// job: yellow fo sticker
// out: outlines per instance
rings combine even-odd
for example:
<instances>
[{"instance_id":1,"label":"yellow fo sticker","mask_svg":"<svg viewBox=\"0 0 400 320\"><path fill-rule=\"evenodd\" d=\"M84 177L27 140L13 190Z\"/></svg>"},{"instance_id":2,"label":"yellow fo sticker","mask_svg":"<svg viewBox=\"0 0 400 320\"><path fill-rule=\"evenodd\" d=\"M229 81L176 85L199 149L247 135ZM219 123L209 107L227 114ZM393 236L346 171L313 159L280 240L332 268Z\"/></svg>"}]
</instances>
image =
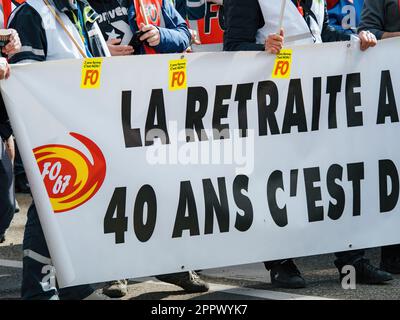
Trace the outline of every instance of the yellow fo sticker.
<instances>
[{"instance_id":1,"label":"yellow fo sticker","mask_svg":"<svg viewBox=\"0 0 400 320\"><path fill-rule=\"evenodd\" d=\"M101 72L102 66L102 58L88 58L83 61L82 72L81 88L84 89L96 89L100 87Z\"/></svg>"},{"instance_id":2,"label":"yellow fo sticker","mask_svg":"<svg viewBox=\"0 0 400 320\"><path fill-rule=\"evenodd\" d=\"M171 60L169 63L169 90L172 91L184 89L188 88L187 87L187 60L185 59L182 59L178 60Z\"/></svg>"},{"instance_id":3,"label":"yellow fo sticker","mask_svg":"<svg viewBox=\"0 0 400 320\"><path fill-rule=\"evenodd\" d=\"M279 54L277 54L274 67L272 74L272 78L285 79L290 78L291 69L292 61L292 50L290 49L282 49Z\"/></svg>"}]
</instances>

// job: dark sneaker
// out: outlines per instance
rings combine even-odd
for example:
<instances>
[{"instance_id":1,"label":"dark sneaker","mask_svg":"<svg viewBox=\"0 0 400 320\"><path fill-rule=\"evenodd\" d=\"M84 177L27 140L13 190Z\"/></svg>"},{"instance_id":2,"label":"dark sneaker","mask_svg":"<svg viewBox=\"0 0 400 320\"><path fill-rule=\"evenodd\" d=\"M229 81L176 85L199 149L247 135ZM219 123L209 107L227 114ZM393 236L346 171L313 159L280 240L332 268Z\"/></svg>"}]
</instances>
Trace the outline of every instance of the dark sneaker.
<instances>
[{"instance_id":1,"label":"dark sneaker","mask_svg":"<svg viewBox=\"0 0 400 320\"><path fill-rule=\"evenodd\" d=\"M381 284L388 281L393 280L393 278L391 274L387 272L375 267L368 262L370 261L366 259L362 259L353 264L355 268L356 274L356 283L365 284Z\"/></svg>"},{"instance_id":2,"label":"dark sneaker","mask_svg":"<svg viewBox=\"0 0 400 320\"><path fill-rule=\"evenodd\" d=\"M126 295L128 291L127 286L127 280L123 279L125 280L120 280L109 282L103 289L103 294L111 298L120 298Z\"/></svg>"},{"instance_id":3,"label":"dark sneaker","mask_svg":"<svg viewBox=\"0 0 400 320\"><path fill-rule=\"evenodd\" d=\"M168 283L173 284L180 287L188 293L192 293L207 292L209 288L208 284L202 280L200 278L194 271L185 272L165 275L155 276L159 280Z\"/></svg>"},{"instance_id":4,"label":"dark sneaker","mask_svg":"<svg viewBox=\"0 0 400 320\"><path fill-rule=\"evenodd\" d=\"M297 267L291 259L289 259L275 265L271 269L271 283L275 286L283 288L297 289L306 287L306 283Z\"/></svg>"},{"instance_id":5,"label":"dark sneaker","mask_svg":"<svg viewBox=\"0 0 400 320\"><path fill-rule=\"evenodd\" d=\"M0 243L1 243L5 242L6 238L5 240L5 234L1 234L3 235L0 235Z\"/></svg>"},{"instance_id":6,"label":"dark sneaker","mask_svg":"<svg viewBox=\"0 0 400 320\"><path fill-rule=\"evenodd\" d=\"M380 266L381 270L383 270L392 274L400 274L400 257L393 257L391 258L387 258L381 262Z\"/></svg>"}]
</instances>

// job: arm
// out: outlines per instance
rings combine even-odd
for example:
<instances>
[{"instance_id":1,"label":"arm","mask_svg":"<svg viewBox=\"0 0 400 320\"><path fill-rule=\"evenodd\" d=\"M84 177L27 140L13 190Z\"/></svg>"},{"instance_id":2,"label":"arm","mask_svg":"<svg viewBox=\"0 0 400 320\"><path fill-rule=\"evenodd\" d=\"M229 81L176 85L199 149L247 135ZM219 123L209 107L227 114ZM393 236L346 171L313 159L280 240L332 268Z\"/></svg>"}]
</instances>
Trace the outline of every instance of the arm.
<instances>
[{"instance_id":1,"label":"arm","mask_svg":"<svg viewBox=\"0 0 400 320\"><path fill-rule=\"evenodd\" d=\"M21 47L21 43L17 31L13 29L9 29L7 30L11 32L11 35L9 41L6 46L2 48L2 53L7 56L14 54L20 51Z\"/></svg>"},{"instance_id":2,"label":"arm","mask_svg":"<svg viewBox=\"0 0 400 320\"><path fill-rule=\"evenodd\" d=\"M164 0L163 13L166 28L158 28L159 32L159 43L154 46L157 52L162 53L171 53L184 52L190 45L191 35L185 21L171 4L168 0Z\"/></svg>"},{"instance_id":3,"label":"arm","mask_svg":"<svg viewBox=\"0 0 400 320\"><path fill-rule=\"evenodd\" d=\"M327 7L325 3L325 19L323 32L322 37L323 42L340 41L347 41L353 38L358 38L360 42L360 49L363 51L367 50L368 48L376 46L377 42L377 38L374 34L367 30L362 30L358 31L358 35L353 35L355 34L350 33L346 30L331 30L333 29L329 24L329 19L327 19Z\"/></svg>"},{"instance_id":4,"label":"arm","mask_svg":"<svg viewBox=\"0 0 400 320\"><path fill-rule=\"evenodd\" d=\"M47 44L46 35L42 25L42 20L39 14L30 6L26 4L20 6L12 17L9 23L9 27L14 29L18 32L22 47L19 52L9 55L9 63L19 63L26 60L37 61L45 61L47 56Z\"/></svg>"},{"instance_id":5,"label":"arm","mask_svg":"<svg viewBox=\"0 0 400 320\"><path fill-rule=\"evenodd\" d=\"M134 52L134 50L132 46L128 45L121 45L121 39L111 39L106 42L111 56L117 56L132 55Z\"/></svg>"},{"instance_id":6,"label":"arm","mask_svg":"<svg viewBox=\"0 0 400 320\"><path fill-rule=\"evenodd\" d=\"M396 37L400 37L400 32L385 32L382 34L382 38L380 39L384 39Z\"/></svg>"},{"instance_id":7,"label":"arm","mask_svg":"<svg viewBox=\"0 0 400 320\"><path fill-rule=\"evenodd\" d=\"M0 134L1 138L5 141L7 151L12 162L13 162L15 157L15 153L14 140L12 136L12 129L8 117L4 102L2 95L0 95ZM11 34L9 42L6 46L2 48L2 53L8 56L16 53L21 49L21 45L18 34L15 30L11 29ZM0 80L7 79L10 75L10 66L5 58L0 58Z\"/></svg>"},{"instance_id":8,"label":"arm","mask_svg":"<svg viewBox=\"0 0 400 320\"><path fill-rule=\"evenodd\" d=\"M224 38L224 51L264 51L266 46L256 43L256 35L258 30L264 25L264 21L261 10L258 3L258 0L225 0L224 3L225 33Z\"/></svg>"},{"instance_id":9,"label":"arm","mask_svg":"<svg viewBox=\"0 0 400 320\"><path fill-rule=\"evenodd\" d=\"M360 41L360 48L363 52L370 47L374 47L377 43L377 39L376 39L375 35L368 31L359 31L358 36L354 35L349 35L343 30L337 30L330 26L326 7L325 3L325 11L324 26L322 32L322 41L325 42L343 41L347 41L351 39L351 37L358 37Z\"/></svg>"},{"instance_id":10,"label":"arm","mask_svg":"<svg viewBox=\"0 0 400 320\"><path fill-rule=\"evenodd\" d=\"M17 31L17 32L13 33L11 41L7 46L3 48L3 52L9 56L10 63L20 63L30 61L45 61L45 49L48 44L41 41L46 39L44 31L41 26L41 18L33 8L24 5L25 8L21 8L16 11L9 23L9 26ZM12 135L12 129L7 114L2 96L0 96L0 136L5 141L7 151L12 162L15 154L14 143ZM7 61L1 61L4 63L0 63L0 77L3 77L7 78L10 70ZM18 30L20 37L18 37Z\"/></svg>"},{"instance_id":11,"label":"arm","mask_svg":"<svg viewBox=\"0 0 400 320\"><path fill-rule=\"evenodd\" d=\"M383 0L379 1L373 0L365 0L361 15L361 20L359 28L359 32L368 30L374 34L378 40L382 39L384 35L384 19L385 13L384 2ZM387 37L387 35L384 36Z\"/></svg>"}]
</instances>

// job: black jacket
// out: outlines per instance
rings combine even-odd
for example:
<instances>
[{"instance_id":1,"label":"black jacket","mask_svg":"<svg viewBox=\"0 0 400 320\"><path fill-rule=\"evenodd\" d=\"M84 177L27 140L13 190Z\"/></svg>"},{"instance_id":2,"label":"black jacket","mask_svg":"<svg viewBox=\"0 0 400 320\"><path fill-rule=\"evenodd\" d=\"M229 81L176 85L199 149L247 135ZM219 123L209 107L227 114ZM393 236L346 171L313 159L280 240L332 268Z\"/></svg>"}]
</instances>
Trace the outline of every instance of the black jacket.
<instances>
[{"instance_id":1,"label":"black jacket","mask_svg":"<svg viewBox=\"0 0 400 320\"><path fill-rule=\"evenodd\" d=\"M7 113L5 107L3 99L1 95L0 96L0 135L3 140L5 140L9 138L11 136L12 132L11 127L9 122Z\"/></svg>"},{"instance_id":2,"label":"black jacket","mask_svg":"<svg viewBox=\"0 0 400 320\"><path fill-rule=\"evenodd\" d=\"M224 51L264 51L264 45L256 44L256 35L258 30L264 26L265 24L261 9L257 0L224 0L225 18L225 24L224 47ZM323 42L345 41L350 40L350 35L336 29L329 25L329 18L327 12L326 3L325 6L325 14L323 28L321 36ZM301 3L305 13L306 20L313 17L312 16L310 8L313 0L303 0Z\"/></svg>"},{"instance_id":3,"label":"black jacket","mask_svg":"<svg viewBox=\"0 0 400 320\"><path fill-rule=\"evenodd\" d=\"M359 27L359 31L365 30L369 30L376 36L378 40L381 40L384 33L387 32L400 32L400 2L397 0L365 0L363 8L361 15L361 19Z\"/></svg>"}]
</instances>

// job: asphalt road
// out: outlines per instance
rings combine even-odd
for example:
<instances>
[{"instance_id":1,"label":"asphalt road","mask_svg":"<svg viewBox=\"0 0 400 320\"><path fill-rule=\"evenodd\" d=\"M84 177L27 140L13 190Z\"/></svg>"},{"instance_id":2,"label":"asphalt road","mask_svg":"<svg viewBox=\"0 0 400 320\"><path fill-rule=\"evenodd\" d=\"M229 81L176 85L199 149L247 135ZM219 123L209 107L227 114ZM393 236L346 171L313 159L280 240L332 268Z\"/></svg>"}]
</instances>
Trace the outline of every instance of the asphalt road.
<instances>
[{"instance_id":1,"label":"asphalt road","mask_svg":"<svg viewBox=\"0 0 400 320\"><path fill-rule=\"evenodd\" d=\"M307 282L307 288L294 290L274 288L270 283L269 275L261 263L224 268L205 270L201 271L201 277L209 282L212 290L203 294L187 294L178 287L161 282L153 278L133 279L129 281L128 294L123 300L204 300L244 300L299 299L354 299L397 300L400 296L400 276L394 276L394 280L384 285L357 285L355 289L344 290L340 284L337 271L333 264L334 255L320 255L295 260ZM0 245L0 300L9 299L20 299L20 288L22 272L22 242L24 227L26 220L26 212L31 200L30 196L19 194L18 200L22 210L16 214L7 235L6 242ZM369 249L366 256L376 265L378 265L380 251L376 249ZM101 291L102 284L96 285Z\"/></svg>"}]
</instances>

